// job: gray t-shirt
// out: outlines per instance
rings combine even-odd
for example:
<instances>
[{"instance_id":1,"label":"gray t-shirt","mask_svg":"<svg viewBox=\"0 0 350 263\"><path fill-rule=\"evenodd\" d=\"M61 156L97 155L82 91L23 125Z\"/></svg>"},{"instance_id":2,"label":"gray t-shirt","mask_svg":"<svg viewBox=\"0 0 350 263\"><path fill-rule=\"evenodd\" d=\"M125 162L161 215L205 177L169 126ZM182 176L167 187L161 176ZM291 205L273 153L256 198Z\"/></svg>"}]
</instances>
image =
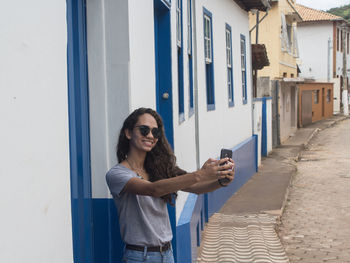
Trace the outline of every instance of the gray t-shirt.
<instances>
[{"instance_id":1,"label":"gray t-shirt","mask_svg":"<svg viewBox=\"0 0 350 263\"><path fill-rule=\"evenodd\" d=\"M169 219L166 202L162 199L149 196L138 195L127 193L119 194L129 180L134 177L140 177L133 171L120 164L116 165L110 169L106 175L106 180L109 187L110 191L113 196L118 212L119 218L120 230L123 241L128 244L144 246L160 246L172 240L172 232Z\"/></svg>"}]
</instances>

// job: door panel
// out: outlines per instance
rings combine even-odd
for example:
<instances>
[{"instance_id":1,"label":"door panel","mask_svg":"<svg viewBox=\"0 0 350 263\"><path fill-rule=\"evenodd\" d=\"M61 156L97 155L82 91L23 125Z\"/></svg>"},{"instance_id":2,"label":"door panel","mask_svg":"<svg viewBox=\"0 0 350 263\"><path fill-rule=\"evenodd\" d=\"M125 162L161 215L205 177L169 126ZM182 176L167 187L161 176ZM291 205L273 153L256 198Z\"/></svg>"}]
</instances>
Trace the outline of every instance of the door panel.
<instances>
[{"instance_id":1,"label":"door panel","mask_svg":"<svg viewBox=\"0 0 350 263\"><path fill-rule=\"evenodd\" d=\"M312 91L302 91L301 103L302 105L301 110L302 108L302 126L304 126L312 123Z\"/></svg>"}]
</instances>

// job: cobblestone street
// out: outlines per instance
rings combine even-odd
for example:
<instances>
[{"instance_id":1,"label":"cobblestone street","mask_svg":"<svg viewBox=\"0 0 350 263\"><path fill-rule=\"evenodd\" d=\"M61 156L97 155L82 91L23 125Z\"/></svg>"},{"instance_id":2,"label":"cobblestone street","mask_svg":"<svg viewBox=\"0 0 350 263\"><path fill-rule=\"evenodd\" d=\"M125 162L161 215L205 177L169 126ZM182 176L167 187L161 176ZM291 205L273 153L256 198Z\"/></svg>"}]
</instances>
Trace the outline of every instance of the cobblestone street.
<instances>
[{"instance_id":1,"label":"cobblestone street","mask_svg":"<svg viewBox=\"0 0 350 263\"><path fill-rule=\"evenodd\" d=\"M348 119L322 131L313 138L306 150L301 153L300 159L297 165L298 171L293 180L284 212L278 230L282 243L291 262L350 262L350 141L349 137L350 129L350 120Z\"/></svg>"}]
</instances>

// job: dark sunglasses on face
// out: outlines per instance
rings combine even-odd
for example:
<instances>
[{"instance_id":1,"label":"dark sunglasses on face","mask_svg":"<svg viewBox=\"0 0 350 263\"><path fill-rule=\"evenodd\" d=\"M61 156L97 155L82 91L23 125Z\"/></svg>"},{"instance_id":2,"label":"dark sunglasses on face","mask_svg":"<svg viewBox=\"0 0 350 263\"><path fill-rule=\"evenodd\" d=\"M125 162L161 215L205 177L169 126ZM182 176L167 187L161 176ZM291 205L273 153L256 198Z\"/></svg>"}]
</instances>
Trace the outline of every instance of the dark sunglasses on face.
<instances>
[{"instance_id":1,"label":"dark sunglasses on face","mask_svg":"<svg viewBox=\"0 0 350 263\"><path fill-rule=\"evenodd\" d=\"M152 130L149 126L145 125L139 125L141 126L136 126L134 127L138 128L142 136L147 136L149 134L150 130L152 134L155 139L159 139L161 136L161 129L159 128L152 128Z\"/></svg>"}]
</instances>

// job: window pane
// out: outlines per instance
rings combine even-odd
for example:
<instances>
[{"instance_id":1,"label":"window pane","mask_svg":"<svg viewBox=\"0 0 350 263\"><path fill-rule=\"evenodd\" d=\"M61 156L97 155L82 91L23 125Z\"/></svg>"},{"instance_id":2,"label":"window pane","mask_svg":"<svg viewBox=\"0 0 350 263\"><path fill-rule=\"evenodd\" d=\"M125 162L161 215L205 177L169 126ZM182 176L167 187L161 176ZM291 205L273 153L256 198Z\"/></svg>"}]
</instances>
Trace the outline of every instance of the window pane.
<instances>
[{"instance_id":1,"label":"window pane","mask_svg":"<svg viewBox=\"0 0 350 263\"><path fill-rule=\"evenodd\" d=\"M233 101L232 88L232 80L231 76L232 78L231 70L232 69L228 68L227 73L227 82L228 92L229 102L232 102Z\"/></svg>"}]
</instances>

